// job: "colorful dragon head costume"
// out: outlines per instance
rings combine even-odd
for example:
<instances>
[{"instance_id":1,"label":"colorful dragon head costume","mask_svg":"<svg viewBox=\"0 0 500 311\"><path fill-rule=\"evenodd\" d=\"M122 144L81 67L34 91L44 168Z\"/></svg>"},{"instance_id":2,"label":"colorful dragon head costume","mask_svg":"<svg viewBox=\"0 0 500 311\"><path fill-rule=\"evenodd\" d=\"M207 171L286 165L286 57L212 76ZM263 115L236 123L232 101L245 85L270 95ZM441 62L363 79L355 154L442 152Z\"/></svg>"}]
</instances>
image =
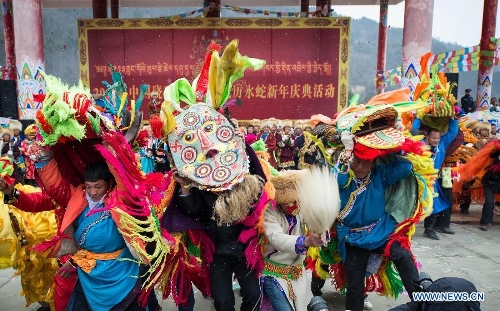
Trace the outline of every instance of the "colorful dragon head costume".
<instances>
[{"instance_id":1,"label":"colorful dragon head costume","mask_svg":"<svg viewBox=\"0 0 500 311\"><path fill-rule=\"evenodd\" d=\"M81 82L78 86L69 87L58 78L44 73L46 84L46 94L36 95L34 100L42 102L42 108L36 113L36 123L43 138L43 144L51 146L69 141L80 141L84 139L100 138L105 131L122 131L128 143L132 142L136 137L142 123L142 114L139 110L148 85L142 85L140 94L137 101L128 99L127 87L122 78L121 73L115 71L113 66L109 65L112 77L112 85L105 81L103 83L107 88L103 95L91 95L89 89L83 86Z\"/></svg>"},{"instance_id":2,"label":"colorful dragon head costume","mask_svg":"<svg viewBox=\"0 0 500 311\"><path fill-rule=\"evenodd\" d=\"M390 154L397 153L413 163L413 174L388 188L385 194L386 210L399 224L389 238L388 246L394 241L398 241L405 247L409 247L411 238L421 217L432 212L433 184L437 173L434 168L430 153L421 141L403 131L402 125L399 118L401 113L426 107L429 103L421 101L414 102L410 100L410 89L402 89L375 96L364 105L355 105L341 111L333 121L338 139L343 131L349 131L355 136L354 155L360 158L385 163L392 161ZM321 264L330 264L335 286L339 289L343 289L346 283L342 261L336 250L338 241L333 238L327 248L310 248L308 263L308 268L314 269L316 274L322 278L329 277L328 273L321 268ZM377 273L367 277L365 290L370 291L376 291L383 295L396 296L402 292L402 286L393 265L386 257L381 263ZM332 143L336 148L336 156L342 152L343 146L340 140ZM335 156L330 158L329 164L334 165ZM350 172L351 179L354 174Z\"/></svg>"},{"instance_id":3,"label":"colorful dragon head costume","mask_svg":"<svg viewBox=\"0 0 500 311\"><path fill-rule=\"evenodd\" d=\"M428 62L431 56L430 52L423 55L420 62L421 68L419 75L420 81L415 88L413 98L427 104L422 108L417 110L416 116L421 120L422 124L430 128L438 129L441 132L446 132L448 129L448 124L449 118L454 116L459 113L460 109L455 106L456 100L452 92L456 83L450 84L443 72L438 72L438 67L435 66L431 68L431 74L428 70Z\"/></svg>"},{"instance_id":4,"label":"colorful dragon head costume","mask_svg":"<svg viewBox=\"0 0 500 311\"><path fill-rule=\"evenodd\" d=\"M384 157L392 153L402 153L405 158L413 163L414 169L412 175L389 188L386 192L386 209L400 224L413 217L412 225L418 222L421 216L430 212L432 207L432 184L436 176L429 151L422 142L418 141L418 137L414 137L403 131L403 127L400 123L399 115L404 112L425 108L429 103L421 101L409 101L410 89L401 89L375 96L365 105L350 107L339 113L336 119L336 127L339 132L349 131L355 135L354 155L363 159L384 162L391 160ZM407 196L408 193L419 194L414 196ZM414 209L407 209L411 205Z\"/></svg>"},{"instance_id":5,"label":"colorful dragon head costume","mask_svg":"<svg viewBox=\"0 0 500 311\"><path fill-rule=\"evenodd\" d=\"M148 267L143 275L144 279L139 296L141 304L146 303L150 293L161 278L174 256L170 249L176 242L169 233L160 228L158 214L151 207L160 203L161 197L153 195L154 190L164 191L168 185L170 176L158 178L153 182L142 173L135 153L130 145L136 138L142 122L142 115L139 111L147 86L143 84L137 101L129 100L126 86L120 74L110 65L113 83L103 82L107 88L103 95L93 96L81 83L77 86L69 87L58 78L44 74L47 85L47 95L36 96L43 104L42 109L37 112L36 122L43 140L42 144L50 147L64 182L78 186L84 183L83 173L86 166L96 161L105 161L116 170L118 176L126 189L123 193L131 203L130 205L112 205L106 206L114 215L118 229L130 248L137 256L136 261ZM59 237L41 244L36 249L42 252L47 251L53 252ZM50 192L59 191L55 185Z\"/></svg>"},{"instance_id":6,"label":"colorful dragon head costume","mask_svg":"<svg viewBox=\"0 0 500 311\"><path fill-rule=\"evenodd\" d=\"M426 115L433 117L451 117L455 115L454 105L457 101L452 93L453 87L455 87L456 83L451 84L448 82L444 72L438 72L438 66L431 67L431 74L429 74L428 67L428 62L432 54L428 52L421 57L420 66L421 64L421 71L419 74L420 81L416 87L413 96L414 99L418 99L429 104L423 111Z\"/></svg>"}]
</instances>

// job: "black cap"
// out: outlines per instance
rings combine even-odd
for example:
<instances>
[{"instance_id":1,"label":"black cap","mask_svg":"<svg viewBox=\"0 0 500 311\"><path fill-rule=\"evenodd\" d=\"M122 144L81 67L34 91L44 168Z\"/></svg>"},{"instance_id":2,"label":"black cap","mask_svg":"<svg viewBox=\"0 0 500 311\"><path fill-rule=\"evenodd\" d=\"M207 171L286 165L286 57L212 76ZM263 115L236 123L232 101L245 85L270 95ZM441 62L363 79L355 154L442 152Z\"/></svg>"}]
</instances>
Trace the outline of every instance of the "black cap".
<instances>
[{"instance_id":1,"label":"black cap","mask_svg":"<svg viewBox=\"0 0 500 311\"><path fill-rule=\"evenodd\" d=\"M471 92L471 89L466 89L465 92Z\"/></svg>"}]
</instances>

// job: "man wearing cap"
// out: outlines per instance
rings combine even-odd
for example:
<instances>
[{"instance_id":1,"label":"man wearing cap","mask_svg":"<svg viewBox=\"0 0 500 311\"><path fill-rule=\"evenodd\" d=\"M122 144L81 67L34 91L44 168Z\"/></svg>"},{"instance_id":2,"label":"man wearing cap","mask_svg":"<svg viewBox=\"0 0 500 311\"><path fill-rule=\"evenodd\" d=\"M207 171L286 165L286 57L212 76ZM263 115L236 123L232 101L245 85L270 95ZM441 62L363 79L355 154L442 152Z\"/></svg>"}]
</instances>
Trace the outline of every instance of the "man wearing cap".
<instances>
[{"instance_id":1,"label":"man wearing cap","mask_svg":"<svg viewBox=\"0 0 500 311\"><path fill-rule=\"evenodd\" d=\"M411 297L411 293L415 291L413 281L418 279L419 275L410 249L404 247L401 241L389 242L388 237L393 233L397 226L397 220L385 210L386 204L383 194L388 187L405 178L412 173L412 163L403 158L394 155L394 162L386 164L376 164L377 156L368 154L358 149L354 141L354 135L346 131L342 133L341 140L345 147L334 170L337 174L341 203L341 208L337 220L338 250L344 263L347 282L346 291L345 310L360 311L364 309L364 284L367 268L370 262L371 253L382 254L387 252L399 273L404 287Z\"/></svg>"},{"instance_id":2,"label":"man wearing cap","mask_svg":"<svg viewBox=\"0 0 500 311\"><path fill-rule=\"evenodd\" d=\"M276 136L277 145L276 154L277 165L279 170L289 170L294 169L295 165L294 158L294 147L295 135L291 129L293 124L291 120L283 120L282 123L283 131Z\"/></svg>"},{"instance_id":3,"label":"man wearing cap","mask_svg":"<svg viewBox=\"0 0 500 311\"><path fill-rule=\"evenodd\" d=\"M161 108L161 103L158 98L158 91L152 91L150 95L151 95L151 100L148 107L149 118L152 119L150 118L154 115L159 116L159 115Z\"/></svg>"},{"instance_id":4,"label":"man wearing cap","mask_svg":"<svg viewBox=\"0 0 500 311\"><path fill-rule=\"evenodd\" d=\"M37 131L37 125L31 124L24 131L25 135L25 139L21 142L20 153L24 156L26 169L25 178L24 183L33 186L38 186L35 180L35 162L39 157L41 152L41 148L39 143L36 139Z\"/></svg>"},{"instance_id":5,"label":"man wearing cap","mask_svg":"<svg viewBox=\"0 0 500 311\"><path fill-rule=\"evenodd\" d=\"M277 169L277 158L276 153L278 140L278 136L281 136L277 132L277 128L278 120L274 118L269 118L264 122L263 120L262 125L264 132L258 136L258 139L262 139L265 143L267 151L270 155L269 162L273 168Z\"/></svg>"},{"instance_id":6,"label":"man wearing cap","mask_svg":"<svg viewBox=\"0 0 500 311\"><path fill-rule=\"evenodd\" d=\"M465 90L465 94L461 99L461 103L462 109L465 113L469 113L477 111L476 110L476 108L475 103L471 95L470 96L471 89L467 89Z\"/></svg>"},{"instance_id":7,"label":"man wearing cap","mask_svg":"<svg viewBox=\"0 0 500 311\"><path fill-rule=\"evenodd\" d=\"M18 120L14 120L10 123L9 127L12 129L13 133L13 136L11 137L11 141L20 148L21 142L24 138L22 134L22 123Z\"/></svg>"},{"instance_id":8,"label":"man wearing cap","mask_svg":"<svg viewBox=\"0 0 500 311\"><path fill-rule=\"evenodd\" d=\"M303 134L296 138L295 143L297 150L298 163L297 166L298 169L302 169L311 168L314 163L315 163L317 155L317 149L315 144L309 136ZM305 129L307 129L307 132L311 132L312 124L307 120L300 125Z\"/></svg>"},{"instance_id":9,"label":"man wearing cap","mask_svg":"<svg viewBox=\"0 0 500 311\"><path fill-rule=\"evenodd\" d=\"M253 119L249 121L249 126L247 127L252 127L252 133L256 135L257 137L260 133L260 130L261 120L257 119ZM247 134L250 134L250 132L249 130Z\"/></svg>"}]
</instances>

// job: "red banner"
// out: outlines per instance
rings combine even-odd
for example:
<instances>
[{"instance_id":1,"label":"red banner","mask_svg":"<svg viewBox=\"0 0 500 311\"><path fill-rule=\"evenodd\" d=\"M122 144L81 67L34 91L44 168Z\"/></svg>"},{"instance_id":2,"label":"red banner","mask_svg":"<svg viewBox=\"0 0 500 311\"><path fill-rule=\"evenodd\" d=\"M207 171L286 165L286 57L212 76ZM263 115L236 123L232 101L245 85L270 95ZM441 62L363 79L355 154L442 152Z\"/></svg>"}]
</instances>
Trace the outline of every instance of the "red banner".
<instances>
[{"instance_id":1,"label":"red banner","mask_svg":"<svg viewBox=\"0 0 500 311\"><path fill-rule=\"evenodd\" d=\"M266 66L259 71L246 70L244 78L233 85L232 98L238 99L243 105L230 108L233 117L240 119L267 118L271 117L296 119L309 118L311 114L320 113L331 116L347 104L348 59L350 18L315 18L271 19L180 19L176 20L156 19L100 20L79 20L80 64L81 76L85 84L91 88L92 93L102 93L105 89L102 81L112 82L107 64L110 63L123 74L131 99L137 98L140 84L150 84L149 92L157 90L162 98L164 87L182 76L191 81L201 72L207 45L213 40L224 46L235 38L239 39L240 54L266 60ZM148 93L141 109L146 112L150 97Z\"/></svg>"}]
</instances>

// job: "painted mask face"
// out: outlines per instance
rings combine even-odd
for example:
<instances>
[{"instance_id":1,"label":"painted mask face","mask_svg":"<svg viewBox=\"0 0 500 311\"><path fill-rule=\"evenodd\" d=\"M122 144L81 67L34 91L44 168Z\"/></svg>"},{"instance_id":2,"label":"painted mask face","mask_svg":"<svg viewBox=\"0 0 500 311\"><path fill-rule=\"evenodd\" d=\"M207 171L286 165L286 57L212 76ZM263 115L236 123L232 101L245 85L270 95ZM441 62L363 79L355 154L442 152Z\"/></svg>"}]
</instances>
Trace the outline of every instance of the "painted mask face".
<instances>
[{"instance_id":1,"label":"painted mask face","mask_svg":"<svg viewBox=\"0 0 500 311\"><path fill-rule=\"evenodd\" d=\"M181 175L190 179L197 183L199 188L214 191L219 191L229 189L234 185L240 182L249 171L248 157L245 151L245 145L242 139L237 136L234 128L225 117L207 105L201 104L195 104L184 110L175 118L176 125L173 131L169 134L168 141L174 162Z\"/></svg>"}]
</instances>

